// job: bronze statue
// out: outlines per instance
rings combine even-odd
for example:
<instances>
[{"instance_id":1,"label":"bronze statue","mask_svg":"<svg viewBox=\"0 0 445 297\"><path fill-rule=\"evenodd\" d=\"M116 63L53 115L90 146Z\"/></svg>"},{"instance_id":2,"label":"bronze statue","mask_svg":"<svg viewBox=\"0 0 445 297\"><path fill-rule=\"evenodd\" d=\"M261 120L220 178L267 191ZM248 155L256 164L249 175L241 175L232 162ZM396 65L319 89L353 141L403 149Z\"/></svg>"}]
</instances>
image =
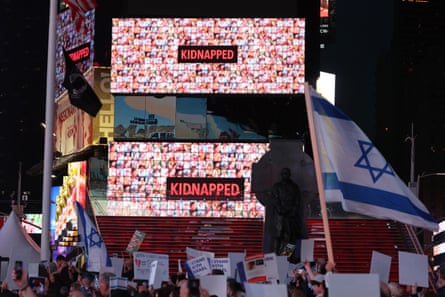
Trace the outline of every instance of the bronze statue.
<instances>
[{"instance_id":1,"label":"bronze statue","mask_svg":"<svg viewBox=\"0 0 445 297\"><path fill-rule=\"evenodd\" d=\"M303 238L302 230L303 224L301 216L301 194L298 185L291 180L291 172L289 168L283 168L281 171L281 180L274 184L268 199L258 197L260 201L266 208L265 235L263 246L264 253L274 252L278 255L284 254L283 252L288 244L295 245L297 239Z\"/></svg>"}]
</instances>

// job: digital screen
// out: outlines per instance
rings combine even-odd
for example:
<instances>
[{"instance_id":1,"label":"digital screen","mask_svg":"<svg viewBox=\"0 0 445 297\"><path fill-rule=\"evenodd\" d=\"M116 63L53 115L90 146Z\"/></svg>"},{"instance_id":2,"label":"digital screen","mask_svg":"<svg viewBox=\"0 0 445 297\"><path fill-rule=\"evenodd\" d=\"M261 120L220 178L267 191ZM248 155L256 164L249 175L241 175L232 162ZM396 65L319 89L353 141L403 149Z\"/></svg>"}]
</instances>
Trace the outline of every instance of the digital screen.
<instances>
[{"instance_id":1,"label":"digital screen","mask_svg":"<svg viewBox=\"0 0 445 297\"><path fill-rule=\"evenodd\" d=\"M77 214L75 210L75 201L79 202L86 209L86 173L87 161L80 161L78 162L72 162L68 163L68 175L63 177L63 184L56 198L56 209L55 220L56 224L55 229L55 233L56 239L67 227L67 223L71 223L73 226L77 226Z\"/></svg>"},{"instance_id":2,"label":"digital screen","mask_svg":"<svg viewBox=\"0 0 445 297\"><path fill-rule=\"evenodd\" d=\"M438 223L439 227L439 230L434 232L433 233L434 236L439 234L445 232L445 221L443 220Z\"/></svg>"},{"instance_id":3,"label":"digital screen","mask_svg":"<svg viewBox=\"0 0 445 297\"><path fill-rule=\"evenodd\" d=\"M241 142L237 143L215 142L112 142L109 146L109 164L107 198L107 207L108 215L124 216L168 216L185 217L189 216L216 217L264 218L264 208L251 191L251 180L252 164L259 161L264 154L269 150L269 144L262 142ZM167 183L174 181L189 181L200 182L200 192L191 194L178 187L169 196ZM202 192L204 187L219 183L223 185L220 192L211 196L207 194L211 191ZM242 197L235 197L231 194L242 190ZM242 181L242 187L238 182Z\"/></svg>"},{"instance_id":4,"label":"digital screen","mask_svg":"<svg viewBox=\"0 0 445 297\"><path fill-rule=\"evenodd\" d=\"M25 217L23 221L22 220L22 225L26 231L28 233L41 234L42 226L42 214L25 214Z\"/></svg>"},{"instance_id":5,"label":"digital screen","mask_svg":"<svg viewBox=\"0 0 445 297\"><path fill-rule=\"evenodd\" d=\"M65 60L63 50L63 48L74 55L79 55L79 52L75 49L82 49L82 53L87 53L87 57L84 56L80 59L76 59L76 56L71 56L76 60L82 60L75 64L83 74L85 73L93 68L94 36L94 32L95 14L94 10L89 11L85 14L84 25L82 31L77 31L75 27L75 23L72 19L71 13L71 9L67 9L57 15L56 40L56 73L55 100L59 99L66 89L62 85L65 75ZM90 48L83 48L87 46Z\"/></svg>"},{"instance_id":6,"label":"digital screen","mask_svg":"<svg viewBox=\"0 0 445 297\"><path fill-rule=\"evenodd\" d=\"M112 20L111 92L115 94L284 94L304 93L305 71L305 19L301 18L116 18Z\"/></svg>"},{"instance_id":7,"label":"digital screen","mask_svg":"<svg viewBox=\"0 0 445 297\"><path fill-rule=\"evenodd\" d=\"M433 247L433 255L436 256L441 254L445 254L445 243L441 243L436 245Z\"/></svg>"},{"instance_id":8,"label":"digital screen","mask_svg":"<svg viewBox=\"0 0 445 297\"><path fill-rule=\"evenodd\" d=\"M335 9L336 3L335 5L335 0L320 0L320 40L322 48L328 43L333 43L335 40Z\"/></svg>"},{"instance_id":9,"label":"digital screen","mask_svg":"<svg viewBox=\"0 0 445 297\"><path fill-rule=\"evenodd\" d=\"M51 241L52 245L55 242L56 238L56 199L59 195L61 192L61 186L52 186L50 196L51 194L50 214L50 225Z\"/></svg>"},{"instance_id":10,"label":"digital screen","mask_svg":"<svg viewBox=\"0 0 445 297\"><path fill-rule=\"evenodd\" d=\"M329 0L320 0L320 18L327 18L329 15Z\"/></svg>"}]
</instances>

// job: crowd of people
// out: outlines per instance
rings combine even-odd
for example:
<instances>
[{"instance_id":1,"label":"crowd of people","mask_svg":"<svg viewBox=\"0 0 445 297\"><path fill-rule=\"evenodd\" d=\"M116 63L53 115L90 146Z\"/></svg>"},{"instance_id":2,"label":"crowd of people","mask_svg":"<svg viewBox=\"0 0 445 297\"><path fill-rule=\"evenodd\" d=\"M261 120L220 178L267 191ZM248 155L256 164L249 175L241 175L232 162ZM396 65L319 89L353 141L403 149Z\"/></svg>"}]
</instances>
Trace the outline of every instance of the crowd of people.
<instances>
[{"instance_id":1,"label":"crowd of people","mask_svg":"<svg viewBox=\"0 0 445 297\"><path fill-rule=\"evenodd\" d=\"M303 267L294 270L293 279L288 285L288 297L329 297L329 280L332 273L336 273L335 265L331 262L325 262L324 259L318 259L314 265L306 261ZM442 264L435 273L437 279L435 281L436 283L434 288L430 286L427 288L418 287L417 284L411 285L401 285L394 281L387 282L380 281L379 284L380 297L445 297L445 264Z\"/></svg>"},{"instance_id":2,"label":"crowd of people","mask_svg":"<svg viewBox=\"0 0 445 297\"><path fill-rule=\"evenodd\" d=\"M98 274L80 270L69 264L63 255L58 255L56 260L48 265L44 285L37 288L33 285L25 269L19 276L14 269L11 278L18 289L9 291L7 282L3 281L1 288L0 297L126 297L224 297L210 294L207 290L199 286L199 295L192 294L190 285L191 281L183 272L171 274L169 281L163 281L160 287L156 288L144 281L137 281L133 279L134 275L131 258L125 261L121 276L127 278L134 285L129 285L126 290L118 289L111 289L110 280L117 275L111 272L104 272ZM329 297L329 279L332 274L336 273L334 264L319 258L316 262L306 262L297 264L287 284L287 292L289 297ZM402 286L395 282L384 283L380 281L380 297L428 297L432 296L445 297L445 264L437 270L436 288L420 288L416 285L408 286ZM246 296L244 285L235 278L227 277L227 297L242 297ZM215 270L212 274L223 274L223 272Z\"/></svg>"},{"instance_id":3,"label":"crowd of people","mask_svg":"<svg viewBox=\"0 0 445 297\"><path fill-rule=\"evenodd\" d=\"M185 273L174 273L168 281L163 281L160 288L156 288L152 285L148 285L146 281L139 281L133 280L134 275L133 271L131 258L126 259L121 276L128 279L134 285L129 285L127 290L117 289L111 289L110 280L118 275L112 272L95 273L77 269L75 266L71 265L63 255L58 255L54 262L50 262L47 268L44 279L44 283L39 286L35 287L25 268L19 276L13 269L11 277L18 290L10 290L9 285L5 279L2 283L0 297L112 297L195 297L190 293L189 282ZM240 297L243 291L241 283L232 278L227 278L227 297ZM211 295L208 291L199 286L200 297L216 297Z\"/></svg>"}]
</instances>

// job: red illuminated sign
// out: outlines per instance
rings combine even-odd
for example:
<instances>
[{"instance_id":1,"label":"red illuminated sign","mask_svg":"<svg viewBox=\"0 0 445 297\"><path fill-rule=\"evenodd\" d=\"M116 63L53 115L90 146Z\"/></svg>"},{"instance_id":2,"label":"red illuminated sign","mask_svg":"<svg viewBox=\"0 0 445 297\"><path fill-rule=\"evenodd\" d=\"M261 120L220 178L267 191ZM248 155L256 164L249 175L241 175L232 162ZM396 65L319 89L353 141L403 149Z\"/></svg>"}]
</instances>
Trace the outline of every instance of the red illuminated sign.
<instances>
[{"instance_id":1,"label":"red illuminated sign","mask_svg":"<svg viewBox=\"0 0 445 297\"><path fill-rule=\"evenodd\" d=\"M237 63L237 46L178 46L178 62L181 63Z\"/></svg>"},{"instance_id":2,"label":"red illuminated sign","mask_svg":"<svg viewBox=\"0 0 445 297\"><path fill-rule=\"evenodd\" d=\"M243 200L244 196L244 180L241 178L167 178L167 199L201 199L218 200L222 199L229 200Z\"/></svg>"},{"instance_id":3,"label":"red illuminated sign","mask_svg":"<svg viewBox=\"0 0 445 297\"><path fill-rule=\"evenodd\" d=\"M90 55L90 43L87 43L75 48L68 51L67 52L70 57L73 61L75 63L88 59Z\"/></svg>"}]
</instances>

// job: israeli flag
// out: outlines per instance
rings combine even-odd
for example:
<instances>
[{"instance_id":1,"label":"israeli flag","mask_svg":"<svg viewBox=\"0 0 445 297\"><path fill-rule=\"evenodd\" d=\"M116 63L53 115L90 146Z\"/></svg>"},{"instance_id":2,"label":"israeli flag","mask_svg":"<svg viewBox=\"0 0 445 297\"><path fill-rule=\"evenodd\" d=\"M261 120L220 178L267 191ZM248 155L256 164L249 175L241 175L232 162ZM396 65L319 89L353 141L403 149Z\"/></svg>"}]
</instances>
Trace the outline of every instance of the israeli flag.
<instances>
[{"instance_id":1,"label":"israeli flag","mask_svg":"<svg viewBox=\"0 0 445 297\"><path fill-rule=\"evenodd\" d=\"M383 219L389 219L434 231L438 230L438 224L423 204L400 178L374 145L364 133L350 118L307 85L306 90L306 100L308 111L308 117L312 118L314 131L310 134L315 136L318 151L326 202L341 202L345 211L361 214Z\"/></svg>"},{"instance_id":2,"label":"israeli flag","mask_svg":"<svg viewBox=\"0 0 445 297\"><path fill-rule=\"evenodd\" d=\"M80 203L76 201L75 204L78 216L78 226L80 241L80 245L83 245L85 249L86 259L86 265L87 271L98 272L104 271L104 268L108 267L112 267L111 259L108 255L107 249L102 237L99 233L96 227L86 213Z\"/></svg>"}]
</instances>

